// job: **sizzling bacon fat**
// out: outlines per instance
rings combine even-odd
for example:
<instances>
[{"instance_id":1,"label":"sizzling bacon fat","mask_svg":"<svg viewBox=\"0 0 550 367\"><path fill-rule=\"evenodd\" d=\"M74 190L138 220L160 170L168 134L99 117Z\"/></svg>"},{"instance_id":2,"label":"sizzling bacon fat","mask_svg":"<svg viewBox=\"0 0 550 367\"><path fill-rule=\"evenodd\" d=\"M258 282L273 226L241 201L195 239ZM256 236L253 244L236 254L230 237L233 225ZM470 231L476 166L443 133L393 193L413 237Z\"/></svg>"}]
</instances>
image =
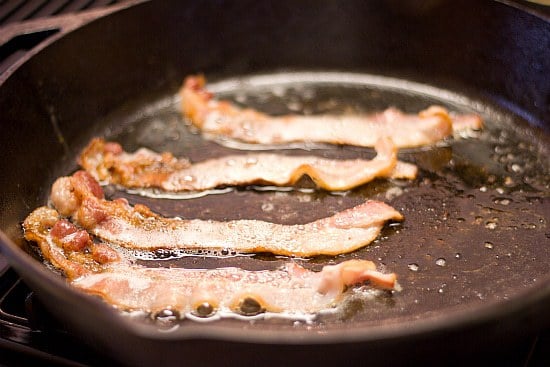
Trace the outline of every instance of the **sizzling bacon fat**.
<instances>
[{"instance_id":1,"label":"sizzling bacon fat","mask_svg":"<svg viewBox=\"0 0 550 367\"><path fill-rule=\"evenodd\" d=\"M382 112L364 116L354 115L317 115L313 116L293 115L274 117L249 108L242 109L227 101L213 99L213 95L205 89L205 80L203 76L189 76L185 80L180 92L182 114L203 132L211 135L224 137L249 143L270 144L280 144L296 142L312 142L373 147L380 138L390 137L398 148L430 145L451 136L457 129L481 129L482 121L478 115L462 115L450 116L447 110L439 106L433 106L415 115L406 114L394 108L390 108ZM455 127L453 120L458 122Z\"/></svg>"},{"instance_id":2,"label":"sizzling bacon fat","mask_svg":"<svg viewBox=\"0 0 550 367\"><path fill-rule=\"evenodd\" d=\"M252 315L263 312L314 313L334 307L341 299L347 287L368 282L375 287L383 289L394 289L397 275L378 272L372 262L364 260L349 260L336 265L325 266L320 272L313 272L291 262L279 269L270 271L248 271L236 268L224 268L208 270L196 270L177 268L148 268L136 265L118 254L112 247L104 243L97 244L92 241L90 235L65 219L54 209L42 207L32 212L24 222L25 238L38 244L46 260L65 273L71 284L85 292L99 296L112 305L124 310L140 310L155 314L168 308L182 315L191 314L201 317L209 317L217 311L235 312L246 315ZM77 232L87 239L84 246L65 246L73 241L82 242L71 238Z\"/></svg>"},{"instance_id":3,"label":"sizzling bacon fat","mask_svg":"<svg viewBox=\"0 0 550 367\"><path fill-rule=\"evenodd\" d=\"M308 176L321 188L328 190L347 190L381 177L414 179L418 170L415 165L397 160L397 150L390 139L380 139L376 145L377 156L371 160L356 159L344 160L334 160L311 156L289 156L265 153L227 156L192 164L187 159L178 159L169 153L156 153L146 148L142 148L133 153L124 152L119 144L96 138L85 148L79 158L79 164L99 181L117 184L130 188L157 188L172 192L207 190L222 186L237 186L253 184L271 184L279 186L293 185L304 175Z\"/></svg>"},{"instance_id":4,"label":"sizzling bacon fat","mask_svg":"<svg viewBox=\"0 0 550 367\"><path fill-rule=\"evenodd\" d=\"M129 248L146 250L159 248L172 249L207 249L218 250L227 249L243 253L269 252L280 255L307 257L319 255L336 255L351 252L372 242L378 235L386 222L390 220L402 220L402 215L389 205L376 201L369 201L331 216L308 223L297 225L285 225L255 220L236 220L224 222L194 219L189 220L162 217L152 212L148 207L138 204L132 207L123 198L112 201L105 200L98 182L87 171L78 171L72 176L59 178L52 187L51 202L62 215L70 217L73 222L105 241Z\"/></svg>"}]
</instances>

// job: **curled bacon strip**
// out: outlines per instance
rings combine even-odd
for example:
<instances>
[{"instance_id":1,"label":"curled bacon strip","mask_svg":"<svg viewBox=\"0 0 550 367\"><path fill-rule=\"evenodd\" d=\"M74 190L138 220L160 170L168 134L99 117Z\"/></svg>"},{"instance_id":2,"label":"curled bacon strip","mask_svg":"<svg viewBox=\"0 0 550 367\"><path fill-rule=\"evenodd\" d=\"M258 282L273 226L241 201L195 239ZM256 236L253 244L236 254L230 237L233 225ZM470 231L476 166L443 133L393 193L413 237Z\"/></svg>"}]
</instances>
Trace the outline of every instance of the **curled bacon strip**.
<instances>
[{"instance_id":1,"label":"curled bacon strip","mask_svg":"<svg viewBox=\"0 0 550 367\"><path fill-rule=\"evenodd\" d=\"M349 115L336 116L332 115L317 115L313 116L293 115L274 117L249 108L242 109L227 101L214 100L212 94L205 89L205 80L203 76L188 76L180 90L182 114L204 133L233 139L249 143L272 144L280 144L296 142L313 142L373 147L380 138L390 137L398 148L431 145L452 135L454 130L463 129L481 129L482 122L479 116L471 114L451 116L443 107L433 106L415 115L406 114L394 108L390 108L380 113L365 116ZM453 120L460 122L454 127Z\"/></svg>"},{"instance_id":2,"label":"curled bacon strip","mask_svg":"<svg viewBox=\"0 0 550 367\"><path fill-rule=\"evenodd\" d=\"M165 248L170 249L229 249L244 253L270 252L275 254L306 257L320 255L335 255L353 251L370 243L378 236L386 221L402 219L402 215L389 205L376 201L369 201L331 216L301 225L285 225L255 220L238 220L223 222L196 219L188 220L161 217L143 205L130 206L126 200L121 199L110 201L104 199L98 182L86 171L79 171L70 177L61 177L52 186L51 201L62 215L71 217L72 221L103 240L128 248L141 249Z\"/></svg>"},{"instance_id":3,"label":"curled bacon strip","mask_svg":"<svg viewBox=\"0 0 550 367\"><path fill-rule=\"evenodd\" d=\"M373 160L358 159L342 160L334 160L311 156L289 156L265 153L227 156L192 164L187 159L178 159L169 153L158 153L142 148L133 153L124 152L119 144L96 138L85 148L79 158L79 164L98 180L131 188L158 188L172 192L207 190L222 186L238 186L250 184L271 184L279 186L295 184L303 175L307 175L321 188L328 190L348 190L373 180L378 177L415 179L417 171L417 166L397 160L397 151L390 139L380 139L376 145L377 155Z\"/></svg>"},{"instance_id":4,"label":"curled bacon strip","mask_svg":"<svg viewBox=\"0 0 550 367\"><path fill-rule=\"evenodd\" d=\"M39 245L42 255L57 268L64 271L69 279L74 279L89 273L102 270L100 265L120 261L120 255L110 247L104 244L94 243L89 233L65 219L54 209L46 207L38 207L25 220L23 224L26 239L35 242Z\"/></svg>"},{"instance_id":5,"label":"curled bacon strip","mask_svg":"<svg viewBox=\"0 0 550 367\"><path fill-rule=\"evenodd\" d=\"M383 289L394 289L397 275L380 273L372 262L364 260L349 260L336 265L325 266L320 272L313 272L291 262L279 269L268 271L249 271L236 268L225 268L206 270L175 268L149 268L132 264L121 256L109 245L88 243L86 247L65 247L62 243L69 241L67 237L80 231L75 225L68 222L54 209L40 207L30 214L23 223L26 239L38 243L45 258L66 274L71 284L85 292L99 296L109 303L122 310L139 310L154 313L169 309L182 315L190 313L202 317L210 316L217 311L233 312L248 315L264 312L313 313L334 307L342 298L347 287L368 282L375 287ZM99 249L90 251L94 246Z\"/></svg>"}]
</instances>

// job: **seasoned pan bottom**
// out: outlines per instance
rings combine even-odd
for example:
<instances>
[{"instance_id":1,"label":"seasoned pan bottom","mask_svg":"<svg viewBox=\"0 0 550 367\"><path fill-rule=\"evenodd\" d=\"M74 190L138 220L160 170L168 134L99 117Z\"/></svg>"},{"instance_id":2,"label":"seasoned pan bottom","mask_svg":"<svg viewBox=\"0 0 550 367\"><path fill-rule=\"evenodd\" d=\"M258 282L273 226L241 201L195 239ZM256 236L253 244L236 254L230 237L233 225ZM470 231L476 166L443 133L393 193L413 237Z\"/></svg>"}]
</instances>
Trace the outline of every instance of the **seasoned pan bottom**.
<instances>
[{"instance_id":1,"label":"seasoned pan bottom","mask_svg":"<svg viewBox=\"0 0 550 367\"><path fill-rule=\"evenodd\" d=\"M321 114L370 113L392 106L413 113L436 103L456 112L474 112L481 115L485 123L484 130L431 147L401 150L398 158L419 165L419 175L415 181L378 180L351 191L332 193L316 190L306 178L295 188L252 187L214 190L204 195L169 195L153 191L130 192L114 187L105 187L108 198L126 197L132 204L140 203L165 216L222 220L257 219L286 224L306 223L373 199L385 201L403 213L405 222L388 225L378 240L367 247L347 255L294 260L306 268L318 270L324 265L351 259L369 259L397 274L402 291L390 293L375 293L362 289L352 291L341 312L321 315L313 321L266 317L255 320L247 325L254 328L267 323L274 323L283 328L321 328L350 323L372 325L403 322L423 317L438 316L471 309L481 305L507 301L547 278L547 260L550 254L547 235L549 170L547 137L524 126L514 114L471 97L425 85L402 80L362 74L340 73L305 73L296 72L258 75L240 78L218 79L207 87L220 97L271 114ZM168 96L151 101L144 107L125 107L99 123L91 135L99 135L122 144L125 150L132 151L142 146L158 151L165 151L197 161L260 148L254 145L205 139L180 116L178 97ZM232 266L253 270L277 268L289 259L265 254L251 256L232 253L197 253L158 251L153 253L135 252L127 254L146 266L205 268ZM330 158L373 158L374 150L365 148L308 144L279 147L276 151L289 155L314 154ZM160 327L172 327L189 321L159 316ZM220 319L212 322L225 323L243 322L235 319Z\"/></svg>"}]
</instances>

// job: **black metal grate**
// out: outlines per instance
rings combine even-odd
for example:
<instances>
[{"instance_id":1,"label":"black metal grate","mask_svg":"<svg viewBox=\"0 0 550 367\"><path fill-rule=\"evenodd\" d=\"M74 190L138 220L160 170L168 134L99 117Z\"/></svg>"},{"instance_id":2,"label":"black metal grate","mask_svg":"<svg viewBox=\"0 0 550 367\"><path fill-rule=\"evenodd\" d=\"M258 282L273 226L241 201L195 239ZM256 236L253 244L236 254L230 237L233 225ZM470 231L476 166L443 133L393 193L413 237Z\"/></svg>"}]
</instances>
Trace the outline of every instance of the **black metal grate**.
<instances>
[{"instance_id":1,"label":"black metal grate","mask_svg":"<svg viewBox=\"0 0 550 367\"><path fill-rule=\"evenodd\" d=\"M55 25L60 19L80 15L87 11L91 12L129 1L130 0L0 0L0 74L4 73L7 69L34 47L61 29Z\"/></svg>"},{"instance_id":2,"label":"black metal grate","mask_svg":"<svg viewBox=\"0 0 550 367\"><path fill-rule=\"evenodd\" d=\"M11 23L27 21L32 19L36 19L58 15L71 13L103 7L122 2L121 0L4 0L0 2L0 27Z\"/></svg>"},{"instance_id":3,"label":"black metal grate","mask_svg":"<svg viewBox=\"0 0 550 367\"><path fill-rule=\"evenodd\" d=\"M27 52L44 40L58 31L53 29L43 31L19 35L13 38L6 43L0 46L0 75L5 71L20 58L24 56L26 52Z\"/></svg>"},{"instance_id":4,"label":"black metal grate","mask_svg":"<svg viewBox=\"0 0 550 367\"><path fill-rule=\"evenodd\" d=\"M38 302L31 291L10 268L0 273L0 366L33 366L40 365L63 366L91 366L112 365L112 361L108 363L65 331L44 309L40 302Z\"/></svg>"}]
</instances>

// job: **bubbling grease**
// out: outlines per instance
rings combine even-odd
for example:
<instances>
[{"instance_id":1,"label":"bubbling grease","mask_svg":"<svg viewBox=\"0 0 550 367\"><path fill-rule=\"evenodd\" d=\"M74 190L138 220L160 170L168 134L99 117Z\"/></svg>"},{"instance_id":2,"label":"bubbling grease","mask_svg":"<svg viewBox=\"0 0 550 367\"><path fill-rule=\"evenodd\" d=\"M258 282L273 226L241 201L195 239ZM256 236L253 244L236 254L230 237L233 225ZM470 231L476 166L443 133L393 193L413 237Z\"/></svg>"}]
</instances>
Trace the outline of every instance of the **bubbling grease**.
<instances>
[{"instance_id":1,"label":"bubbling grease","mask_svg":"<svg viewBox=\"0 0 550 367\"><path fill-rule=\"evenodd\" d=\"M224 80L209 85L209 89L221 97L276 115L294 112L303 114L346 113L360 113L383 109L391 105L411 111L417 111L432 103L443 104L451 110L481 113L486 129L443 142L434 147L401 150L399 155L406 161L416 163L420 169L419 179L411 184L395 181L370 184L347 192L328 193L309 188L285 188L250 186L245 189L251 196L260 197L262 213L276 216L283 207L265 199L298 193L311 198L311 203L320 202L312 210L337 197L344 204L347 200L377 197L389 201L398 200L409 213L426 220L426 237L412 238L408 234L414 225L407 216L398 233L380 237L372 247L343 257L366 257L373 254L391 270L397 272L406 291L400 294L351 288L340 306L315 315L299 315L286 312L245 315L228 310L220 310L209 304L199 304L194 312L170 320L172 326L186 319L204 323L227 318L251 321L280 319L310 325L344 319L374 320L412 314L435 295L442 309L451 305L453 297L470 303L486 297L487 290L462 290L460 281L470 276L468 265L473 261L471 248L480 248L483 263L489 265L504 258L507 253L525 251L512 249L513 244L493 240L500 234L509 235L521 230L533 231L547 226L547 219L535 215L525 216L534 205L541 205L550 186L550 170L547 153L542 143L516 125L514 116L461 95L429 86L390 78L346 73L285 73ZM137 134L149 127L148 119L136 119L131 125L135 132L122 132L119 136L137 146L146 144L158 151L174 151L182 156L196 153L201 159L218 147L205 139L191 126L178 127L179 141L154 140L150 134ZM198 262L202 257L226 259L245 255L222 250L208 251L130 251L121 249L130 259L157 262L196 257ZM219 138L217 142L230 149L247 150L265 150L282 149L305 150L320 154L338 152L364 154L370 150L305 143L271 146L241 143ZM463 227L479 229L494 238L482 238L464 248L454 248L447 254L435 252L451 241L447 238L431 238L429 234L444 229L455 231ZM167 194L157 191L127 191L161 201L196 200L219 194L235 194L236 190L228 188L192 194ZM440 198L447 198L450 194L460 196L462 201L475 203L476 211L471 219L470 212L449 212ZM408 254L386 247L400 241L416 243L418 250ZM178 99L163 105L168 122L178 117ZM417 204L410 200L420 190L431 190L434 201ZM331 256L309 260L311 266L335 261ZM447 277L445 281L419 281L434 275ZM387 298L394 300L400 307L392 307L390 301L379 306ZM174 127L167 122L158 131L166 131ZM140 314L141 319L154 320L154 315Z\"/></svg>"}]
</instances>

